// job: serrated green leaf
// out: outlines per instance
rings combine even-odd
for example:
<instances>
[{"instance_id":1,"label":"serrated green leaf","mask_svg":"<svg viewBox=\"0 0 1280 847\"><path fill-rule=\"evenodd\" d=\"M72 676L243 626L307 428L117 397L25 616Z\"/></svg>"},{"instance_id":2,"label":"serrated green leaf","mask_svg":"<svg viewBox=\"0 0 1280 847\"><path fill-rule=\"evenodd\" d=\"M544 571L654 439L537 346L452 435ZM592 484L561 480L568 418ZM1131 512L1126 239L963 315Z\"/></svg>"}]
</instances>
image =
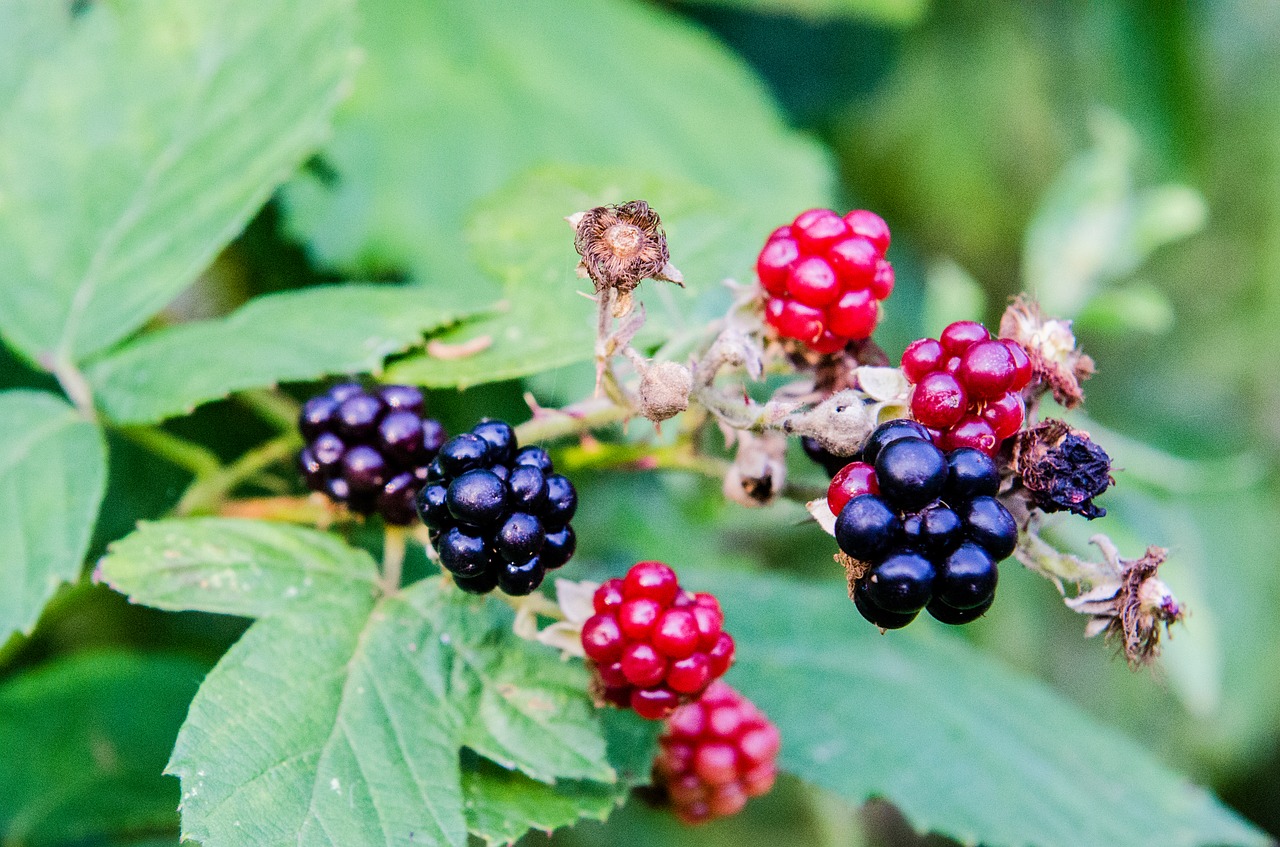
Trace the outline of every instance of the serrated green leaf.
<instances>
[{"instance_id":1,"label":"serrated green leaf","mask_svg":"<svg viewBox=\"0 0 1280 847\"><path fill-rule=\"evenodd\" d=\"M72 843L98 843L114 833L177 827L178 785L161 773L187 706L207 668L189 659L108 652L78 654L15 676L0 686L0 734L6 754L0 758L0 844L34 847Z\"/></svg>"},{"instance_id":2,"label":"serrated green leaf","mask_svg":"<svg viewBox=\"0 0 1280 847\"><path fill-rule=\"evenodd\" d=\"M0 327L8 340L34 362L79 361L127 336L185 287L321 139L353 65L351 0L262 0L196 4L167 0L90 3L58 47L33 62L0 117L0 261L6 278L0 288Z\"/></svg>"},{"instance_id":3,"label":"serrated green leaf","mask_svg":"<svg viewBox=\"0 0 1280 847\"><path fill-rule=\"evenodd\" d=\"M728 625L738 642L738 669L731 679L779 724L783 737L782 767L855 803L879 796L897 805L919 830L940 832L967 844L1051 847L1214 845L1267 845L1271 840L1215 801L1209 793L1170 772L1143 749L1115 731L1098 724L1043 685L1015 675L927 621L884 636L859 618L840 586L743 577L718 588Z\"/></svg>"},{"instance_id":4,"label":"serrated green leaf","mask_svg":"<svg viewBox=\"0 0 1280 847\"><path fill-rule=\"evenodd\" d=\"M665 186L688 186L690 198L716 197L722 214L686 223L672 256L697 292L716 287L725 276L746 274L764 236L787 216L828 201L833 173L820 150L787 128L755 79L721 45L674 16L629 0L575 0L544 7L513 0L479 5L462 1L368 0L362 4L361 42L369 51L352 96L340 111L334 140L322 153L333 179L302 174L283 192L290 226L326 264L357 274L402 269L433 289L463 290L473 303L489 303L506 294L511 312L484 327L494 346L473 360L423 361L402 373L443 386L511 377L579 360L591 352L577 341L593 326L590 305L569 292L581 286L573 275L572 231L559 220L587 203L633 198L651 186L634 176L660 174ZM468 224L478 201L491 213L500 198L521 200L538 233L549 232L553 249L537 251L546 262L516 282L503 274L500 287L482 273L509 233ZM511 188L520 174L549 162L615 176L540 198L530 192L531 183ZM695 278L685 259L705 246L719 257ZM675 239L679 214L671 206L659 207ZM555 286L537 294L547 302L530 303L534 283ZM661 57L632 68L619 57ZM518 226L514 209L499 222Z\"/></svg>"},{"instance_id":5,"label":"serrated green leaf","mask_svg":"<svg viewBox=\"0 0 1280 847\"><path fill-rule=\"evenodd\" d=\"M822 20L837 18L852 18L867 19L902 26L914 23L922 17L928 5L927 0L682 0L689 5L712 5L732 7L756 13L790 15L807 19Z\"/></svg>"},{"instance_id":6,"label":"serrated green leaf","mask_svg":"<svg viewBox=\"0 0 1280 847\"><path fill-rule=\"evenodd\" d=\"M459 752L463 746L522 769L529 777L557 785L557 794L586 814L598 814L602 795L617 781L581 663L564 664L555 652L515 637L510 610L495 600L474 598L431 578L380 600L370 590L372 564L367 555L315 530L225 519L196 519L149 524L112 548L99 567L100 577L141 603L262 616L211 673L190 708L169 767L182 781L183 834L210 847L226 844L465 844L467 828ZM575 792L571 780L594 781Z\"/></svg>"},{"instance_id":7,"label":"serrated green leaf","mask_svg":"<svg viewBox=\"0 0 1280 847\"><path fill-rule=\"evenodd\" d=\"M100 429L61 400L48 393L33 391L0 392L0 457L0 553L0 641L15 630L30 631L46 601L62 582L77 579L88 547L106 482L106 453Z\"/></svg>"},{"instance_id":8,"label":"serrated green leaf","mask_svg":"<svg viewBox=\"0 0 1280 847\"><path fill-rule=\"evenodd\" d=\"M188 412L199 404L245 389L274 385L278 382L312 380L330 374L381 370L386 357L420 343L424 334L456 322L469 313L440 307L428 291L416 286L345 285L320 287L259 297L226 318L180 325L152 333L98 361L86 372L100 407L114 422L129 424L149 423Z\"/></svg>"}]
</instances>

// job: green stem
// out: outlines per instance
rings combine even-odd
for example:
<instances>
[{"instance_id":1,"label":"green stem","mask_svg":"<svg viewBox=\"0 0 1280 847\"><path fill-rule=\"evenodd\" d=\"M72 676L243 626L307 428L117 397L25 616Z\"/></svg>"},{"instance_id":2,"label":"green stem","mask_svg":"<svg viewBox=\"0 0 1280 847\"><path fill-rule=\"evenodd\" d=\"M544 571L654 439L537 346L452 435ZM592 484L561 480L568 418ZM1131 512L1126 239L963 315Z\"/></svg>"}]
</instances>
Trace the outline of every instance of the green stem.
<instances>
[{"instance_id":1,"label":"green stem","mask_svg":"<svg viewBox=\"0 0 1280 847\"><path fill-rule=\"evenodd\" d=\"M385 526L382 561L382 571L380 581L380 586L384 595L394 594L401 587L403 567L406 551L406 541L409 533L405 527Z\"/></svg>"},{"instance_id":2,"label":"green stem","mask_svg":"<svg viewBox=\"0 0 1280 847\"><path fill-rule=\"evenodd\" d=\"M256 389L239 393L236 400L254 412L261 418L282 432L290 432L296 428L301 406L291 398L281 393L264 389Z\"/></svg>"},{"instance_id":3,"label":"green stem","mask_svg":"<svg viewBox=\"0 0 1280 847\"><path fill-rule=\"evenodd\" d=\"M247 452L234 462L211 476L196 480L185 493L173 511L178 515L204 514L215 512L222 501L237 487L270 466L288 458L302 447L301 437L295 432L289 432L270 440Z\"/></svg>"},{"instance_id":4,"label":"green stem","mask_svg":"<svg viewBox=\"0 0 1280 847\"><path fill-rule=\"evenodd\" d=\"M60 356L52 362L51 370L64 392L84 417L91 421L96 420L97 416L93 400L91 387L83 374L69 358Z\"/></svg>"},{"instance_id":5,"label":"green stem","mask_svg":"<svg viewBox=\"0 0 1280 847\"><path fill-rule=\"evenodd\" d=\"M607 398L602 397L588 399L557 410L546 410L538 412L535 417L514 428L521 444L547 441L572 435L579 435L626 419L635 413L630 409L617 404Z\"/></svg>"},{"instance_id":6,"label":"green stem","mask_svg":"<svg viewBox=\"0 0 1280 847\"><path fill-rule=\"evenodd\" d=\"M212 452L202 445L187 440L154 426L121 427L117 430L120 434L134 443L174 464L187 470L198 479L211 477L219 473L223 467L221 462Z\"/></svg>"}]
</instances>

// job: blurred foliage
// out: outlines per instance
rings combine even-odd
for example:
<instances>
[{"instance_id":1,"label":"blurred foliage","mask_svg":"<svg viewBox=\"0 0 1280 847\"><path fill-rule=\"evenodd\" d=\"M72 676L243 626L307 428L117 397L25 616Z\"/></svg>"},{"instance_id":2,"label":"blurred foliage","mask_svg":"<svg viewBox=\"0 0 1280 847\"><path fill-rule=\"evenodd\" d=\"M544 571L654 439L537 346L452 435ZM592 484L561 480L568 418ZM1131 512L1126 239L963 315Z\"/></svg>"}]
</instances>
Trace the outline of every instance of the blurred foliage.
<instances>
[{"instance_id":1,"label":"blurred foliage","mask_svg":"<svg viewBox=\"0 0 1280 847\"><path fill-rule=\"evenodd\" d=\"M827 147L840 172L843 204L875 208L892 224L899 283L879 340L894 355L912 338L957 317L997 318L1005 298L1027 285L1071 315L1101 371L1087 386L1089 418L1079 418L1116 456L1118 489L1105 497L1107 530L1131 553L1152 542L1172 547L1168 580L1193 609L1155 673L1134 675L1082 630L1048 585L1013 565L1003 569L1000 604L964 636L1020 673L1033 676L1220 794L1264 828L1280 833L1280 678L1274 673L1280 598L1280 356L1280 50L1280 6L1260 2L932 3L904 0L673 0L625 10L634 42L606 26L606 3L593 3L552 66L536 51L511 55L528 85L517 92L475 88L476 65L499 42L546 34L542 15L448 15L445 4L363 23L377 39L392 39L406 22L458 32L452 89L415 101L438 57L384 52L371 40L362 72L380 83L345 104L336 139L157 322L221 316L251 296L346 277L337 268L377 277L439 273L479 303L501 286L471 266L474 202L526 191L556 158L578 173L615 164L622 146L641 164L623 190L658 176L698 216L698 185L741 202L740 220L706 251L708 267L744 267L769 224L826 199L821 147L771 125L768 144L733 134L745 111L771 121L743 58L797 125ZM102 737L145 732L146 740L108 788L138 776L136 817L124 827L132 844L175 825L159 808L177 798L174 781L157 775L199 674L241 634L243 622L195 613L167 615L128 606L117 596L82 583L57 595L30 639L14 638L0 654L0 750L39 737L8 724L20 699L63 698L57 730L69 757L49 765L86 777L76 788L92 791ZM666 558L713 584L734 569L836 581L827 540L806 528L795 505L753 513L723 501L714 483L681 474L582 474L581 576L614 575L638 558ZM741 817L692 832L634 801L604 824L588 823L550 839L563 844L904 844L916 840L905 823L874 803L856 817L840 802L791 780ZM179 497L190 475L112 432L108 491L91 550L166 511ZM527 387L545 404L579 398L590 386L590 369L567 367L526 380L431 393L431 406L454 430L472 422L476 409L519 420ZM214 403L169 428L231 459L270 433L235 400ZM62 18L4 17L17 5L0 3L0 106L13 96L19 43L39 54L61 39ZM611 92L638 75L666 81L667 98L644 103L643 116L620 129ZM27 829L27 843L87 843L100 832L69 811L52 830ZM7 351L0 363L0 386L52 389L52 382ZM122 697L145 684L157 711L141 724ZM1061 521L1055 537L1081 551L1094 526ZM717 74L726 98L707 113L697 74ZM25 806L33 776L0 795L0 816ZM372 144L357 137L368 113L397 128ZM371 179L335 196L334 174L361 168ZM676 70L720 40L726 47L689 77ZM606 125L582 122L582 102L614 108ZM792 474L819 485L819 474L793 450ZM720 157L687 158L709 135L719 142ZM621 72L585 79L580 70L616 61ZM99 661L99 646L152 652ZM32 125L7 143L44 144ZM46 85L73 89L74 65ZM136 312L89 345L128 331ZM243 219L244 199L228 204L227 220ZM193 670L158 651L196 656ZM680 246L681 214L673 214L672 246ZM449 202L417 202L430 189ZM550 113L540 136L528 124ZM515 147L520 161L494 159ZM166 297L184 280L163 281Z\"/></svg>"}]
</instances>

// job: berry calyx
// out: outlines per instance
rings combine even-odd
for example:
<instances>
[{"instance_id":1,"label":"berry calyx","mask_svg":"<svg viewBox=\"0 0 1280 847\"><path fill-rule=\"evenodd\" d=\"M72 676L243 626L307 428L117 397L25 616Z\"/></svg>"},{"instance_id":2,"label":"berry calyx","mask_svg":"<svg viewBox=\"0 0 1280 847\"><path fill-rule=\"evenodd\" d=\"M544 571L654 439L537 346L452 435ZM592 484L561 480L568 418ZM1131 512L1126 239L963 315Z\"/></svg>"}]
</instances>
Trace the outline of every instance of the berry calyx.
<instances>
[{"instance_id":1,"label":"berry calyx","mask_svg":"<svg viewBox=\"0 0 1280 847\"><path fill-rule=\"evenodd\" d=\"M594 615L583 624L581 639L601 699L624 708L631 708L648 720L665 718L678 704L694 700L733 663L734 641L723 629L723 615L716 599L708 594L694 594L681 589L673 569L660 562L647 561L635 564L622 579L610 579L598 587L593 597Z\"/></svg>"}]
</instances>

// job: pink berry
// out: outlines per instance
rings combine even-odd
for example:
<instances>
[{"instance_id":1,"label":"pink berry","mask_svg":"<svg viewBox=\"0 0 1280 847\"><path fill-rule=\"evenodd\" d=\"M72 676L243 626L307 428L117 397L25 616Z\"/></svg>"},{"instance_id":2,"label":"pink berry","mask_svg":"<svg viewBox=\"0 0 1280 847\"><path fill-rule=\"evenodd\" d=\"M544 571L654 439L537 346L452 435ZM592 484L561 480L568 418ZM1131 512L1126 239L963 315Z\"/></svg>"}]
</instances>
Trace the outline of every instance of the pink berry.
<instances>
[{"instance_id":1,"label":"pink berry","mask_svg":"<svg viewBox=\"0 0 1280 847\"><path fill-rule=\"evenodd\" d=\"M623 581L623 591L628 599L647 598L665 606L670 604L675 598L679 589L676 573L666 564L655 561L638 562L628 572Z\"/></svg>"},{"instance_id":2,"label":"pink berry","mask_svg":"<svg viewBox=\"0 0 1280 847\"><path fill-rule=\"evenodd\" d=\"M826 309L826 326L833 333L846 339L860 340L870 337L876 326L879 315L879 308L876 300L868 289L857 289L844 292L835 303Z\"/></svg>"},{"instance_id":3,"label":"pink berry","mask_svg":"<svg viewBox=\"0 0 1280 847\"><path fill-rule=\"evenodd\" d=\"M699 640L698 624L694 612L688 609L673 608L663 612L655 625L652 636L652 643L660 653L674 659L683 659L693 654L697 648Z\"/></svg>"},{"instance_id":4,"label":"pink berry","mask_svg":"<svg viewBox=\"0 0 1280 847\"><path fill-rule=\"evenodd\" d=\"M812 209L800 214L792 224L792 234L804 253L811 255L819 254L838 241L848 236L850 232L849 226L836 212L826 209Z\"/></svg>"},{"instance_id":5,"label":"pink berry","mask_svg":"<svg viewBox=\"0 0 1280 847\"><path fill-rule=\"evenodd\" d=\"M1015 362L1015 375L1010 387L1010 391L1022 391L1031 381L1033 374L1033 368L1029 357L1024 347L1014 339L1000 339L1006 345Z\"/></svg>"},{"instance_id":6,"label":"pink berry","mask_svg":"<svg viewBox=\"0 0 1280 847\"><path fill-rule=\"evenodd\" d=\"M828 490L827 496L828 508L836 516L853 497L868 493L879 494L879 488L875 475L874 467L864 462L853 462L848 464L833 477Z\"/></svg>"},{"instance_id":7,"label":"pink berry","mask_svg":"<svg viewBox=\"0 0 1280 847\"><path fill-rule=\"evenodd\" d=\"M963 354L956 374L971 399L988 400L1002 396L1010 387L1015 375L1016 369L1014 358L1005 344L996 340L979 341L968 347Z\"/></svg>"},{"instance_id":8,"label":"pink berry","mask_svg":"<svg viewBox=\"0 0 1280 847\"><path fill-rule=\"evenodd\" d=\"M881 259L877 264L871 286L872 294L879 300L886 300L892 293L895 286L895 272L893 267L887 260Z\"/></svg>"},{"instance_id":9,"label":"pink berry","mask_svg":"<svg viewBox=\"0 0 1280 847\"><path fill-rule=\"evenodd\" d=\"M711 742L701 745L693 755L693 770L700 780L709 785L721 785L734 781L737 776L737 752L731 744Z\"/></svg>"},{"instance_id":10,"label":"pink berry","mask_svg":"<svg viewBox=\"0 0 1280 847\"><path fill-rule=\"evenodd\" d=\"M723 627L723 614L718 607L695 605L692 610L698 634L698 650L710 650L715 644L718 639Z\"/></svg>"},{"instance_id":11,"label":"pink berry","mask_svg":"<svg viewBox=\"0 0 1280 847\"><path fill-rule=\"evenodd\" d=\"M717 677L723 676L733 662L735 653L735 646L732 637L727 633L722 632L717 638L716 643L707 654L712 676Z\"/></svg>"},{"instance_id":12,"label":"pink berry","mask_svg":"<svg viewBox=\"0 0 1280 847\"><path fill-rule=\"evenodd\" d=\"M622 653L620 661L623 673L630 684L642 687L654 686L663 681L667 671L667 662L651 644L637 641L626 646Z\"/></svg>"},{"instance_id":13,"label":"pink berry","mask_svg":"<svg viewBox=\"0 0 1280 847\"><path fill-rule=\"evenodd\" d=\"M944 449L949 451L965 447L972 447L994 457L999 448L1000 440L989 423L977 415L966 415L944 433Z\"/></svg>"},{"instance_id":14,"label":"pink berry","mask_svg":"<svg viewBox=\"0 0 1280 847\"><path fill-rule=\"evenodd\" d=\"M809 306L822 307L834 302L840 297L840 284L835 272L824 258L813 256L802 259L791 268L786 281L786 292L791 298Z\"/></svg>"},{"instance_id":15,"label":"pink berry","mask_svg":"<svg viewBox=\"0 0 1280 847\"><path fill-rule=\"evenodd\" d=\"M874 244L864 237L855 236L834 244L826 253L827 258L846 289L867 289L872 285L880 256Z\"/></svg>"},{"instance_id":16,"label":"pink berry","mask_svg":"<svg viewBox=\"0 0 1280 847\"><path fill-rule=\"evenodd\" d=\"M621 605L624 599L622 591L622 580L615 578L603 582L593 595L593 603L595 611L599 613L614 611Z\"/></svg>"},{"instance_id":17,"label":"pink berry","mask_svg":"<svg viewBox=\"0 0 1280 847\"><path fill-rule=\"evenodd\" d=\"M793 300L782 301L783 305L774 326L782 336L808 342L820 338L825 328L823 323L824 315L820 310Z\"/></svg>"},{"instance_id":18,"label":"pink berry","mask_svg":"<svg viewBox=\"0 0 1280 847\"><path fill-rule=\"evenodd\" d=\"M711 671L709 661L705 653L696 652L689 656L672 663L667 674L667 684L675 691L682 694L693 694L706 687L711 678Z\"/></svg>"},{"instance_id":19,"label":"pink berry","mask_svg":"<svg viewBox=\"0 0 1280 847\"><path fill-rule=\"evenodd\" d=\"M800 251L795 241L789 238L777 238L769 241L758 256L756 267L757 274L764 289L775 297L785 295L788 275L791 269L800 259Z\"/></svg>"},{"instance_id":20,"label":"pink berry","mask_svg":"<svg viewBox=\"0 0 1280 847\"><path fill-rule=\"evenodd\" d=\"M843 217L851 231L868 239L874 244L882 256L889 248L891 239L890 230L887 224L879 215L867 210L852 210Z\"/></svg>"},{"instance_id":21,"label":"pink berry","mask_svg":"<svg viewBox=\"0 0 1280 847\"><path fill-rule=\"evenodd\" d=\"M1012 391L985 404L980 413L981 417L990 424L997 438L1002 441L1017 433L1022 426L1025 416L1025 407L1021 395Z\"/></svg>"},{"instance_id":22,"label":"pink berry","mask_svg":"<svg viewBox=\"0 0 1280 847\"><path fill-rule=\"evenodd\" d=\"M623 636L618 624L617 618L610 614L595 614L584 623L582 631L582 643L587 656L595 662L605 664L613 662L620 657L624 644Z\"/></svg>"},{"instance_id":23,"label":"pink berry","mask_svg":"<svg viewBox=\"0 0 1280 847\"><path fill-rule=\"evenodd\" d=\"M647 639L650 634L657 619L662 610L662 605L650 598L641 597L637 599L628 599L618 608L617 617L619 627L624 636L633 640Z\"/></svg>"},{"instance_id":24,"label":"pink berry","mask_svg":"<svg viewBox=\"0 0 1280 847\"><path fill-rule=\"evenodd\" d=\"M901 365L908 382L917 383L926 375L940 368L944 357L943 351L940 343L932 338L921 338L908 345L903 354L901 361Z\"/></svg>"},{"instance_id":25,"label":"pink berry","mask_svg":"<svg viewBox=\"0 0 1280 847\"><path fill-rule=\"evenodd\" d=\"M944 352L949 356L959 356L972 344L989 339L990 335L986 328L980 323L972 321L958 321L951 324L944 329L939 339Z\"/></svg>"},{"instance_id":26,"label":"pink berry","mask_svg":"<svg viewBox=\"0 0 1280 847\"><path fill-rule=\"evenodd\" d=\"M791 225L783 225L775 229L769 236L767 241L770 241L781 238L792 238L793 236Z\"/></svg>"},{"instance_id":27,"label":"pink berry","mask_svg":"<svg viewBox=\"0 0 1280 847\"><path fill-rule=\"evenodd\" d=\"M965 413L968 401L966 393L954 376L949 373L936 371L927 375L918 382L912 392L910 404L912 415L916 420L928 427L944 429L956 423Z\"/></svg>"},{"instance_id":28,"label":"pink berry","mask_svg":"<svg viewBox=\"0 0 1280 847\"><path fill-rule=\"evenodd\" d=\"M643 718L650 720L660 720L671 714L679 703L679 699L675 693L665 688L637 688L630 693L630 707Z\"/></svg>"}]
</instances>

